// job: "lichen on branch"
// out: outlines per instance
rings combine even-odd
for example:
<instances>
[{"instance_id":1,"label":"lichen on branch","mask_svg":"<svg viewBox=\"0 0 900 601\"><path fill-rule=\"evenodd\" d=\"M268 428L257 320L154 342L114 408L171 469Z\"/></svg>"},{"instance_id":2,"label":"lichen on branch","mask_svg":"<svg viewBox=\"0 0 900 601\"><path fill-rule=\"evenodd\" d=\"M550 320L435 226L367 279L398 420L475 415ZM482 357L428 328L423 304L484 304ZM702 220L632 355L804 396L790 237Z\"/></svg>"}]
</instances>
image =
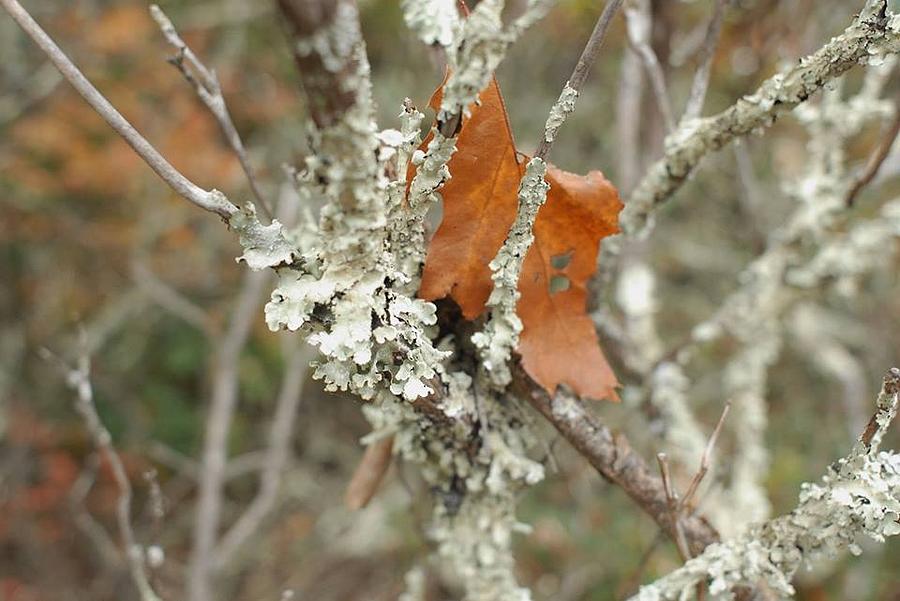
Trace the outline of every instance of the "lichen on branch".
<instances>
[{"instance_id":1,"label":"lichen on branch","mask_svg":"<svg viewBox=\"0 0 900 601\"><path fill-rule=\"evenodd\" d=\"M846 550L860 554L859 540L865 537L882 543L886 537L900 535L900 454L891 451L879 452L880 440L895 418L900 394L900 370L893 368L885 377L881 391L876 402L877 410L868 427L849 454L832 465L819 483L802 484L798 506L793 511L752 529L737 539L711 545L701 554L670 574L640 589L631 601L658 601L684 599L691 594L698 582L707 582L711 600L734 599L733 588L740 586L754 586L763 581L776 594L787 597L795 594L790 580L803 563L811 564Z\"/></svg>"}]
</instances>

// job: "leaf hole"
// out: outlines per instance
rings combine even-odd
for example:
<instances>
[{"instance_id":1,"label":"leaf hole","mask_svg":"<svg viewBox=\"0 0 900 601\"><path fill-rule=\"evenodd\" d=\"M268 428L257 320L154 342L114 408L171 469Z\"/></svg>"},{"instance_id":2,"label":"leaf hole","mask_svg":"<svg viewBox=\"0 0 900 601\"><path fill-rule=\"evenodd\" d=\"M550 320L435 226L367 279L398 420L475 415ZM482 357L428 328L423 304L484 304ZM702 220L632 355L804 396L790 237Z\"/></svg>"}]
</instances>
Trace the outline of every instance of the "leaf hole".
<instances>
[{"instance_id":1,"label":"leaf hole","mask_svg":"<svg viewBox=\"0 0 900 601\"><path fill-rule=\"evenodd\" d=\"M555 275L551 277L549 284L549 290L551 295L555 293L564 291L570 289L570 280L566 276L560 275Z\"/></svg>"},{"instance_id":2,"label":"leaf hole","mask_svg":"<svg viewBox=\"0 0 900 601\"><path fill-rule=\"evenodd\" d=\"M567 252L557 255L552 256L550 260L553 268L561 270L566 268L571 262L574 251L571 250Z\"/></svg>"}]
</instances>

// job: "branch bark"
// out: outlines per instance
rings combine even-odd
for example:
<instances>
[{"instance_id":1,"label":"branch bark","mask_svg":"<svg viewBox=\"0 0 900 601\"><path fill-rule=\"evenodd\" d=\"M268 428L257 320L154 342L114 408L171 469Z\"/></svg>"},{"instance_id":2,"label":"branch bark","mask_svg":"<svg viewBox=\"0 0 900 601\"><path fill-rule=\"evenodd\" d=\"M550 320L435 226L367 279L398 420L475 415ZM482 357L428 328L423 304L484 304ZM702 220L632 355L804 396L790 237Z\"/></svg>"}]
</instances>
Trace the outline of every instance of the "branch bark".
<instances>
[{"instance_id":1,"label":"branch bark","mask_svg":"<svg viewBox=\"0 0 900 601\"><path fill-rule=\"evenodd\" d=\"M239 210L222 193L215 189L205 190L192 182L167 161L118 111L90 82L69 58L21 5L17 0L0 0L0 3L20 26L48 57L64 77L89 104L175 192L197 206L220 216L226 221Z\"/></svg>"},{"instance_id":2,"label":"branch bark","mask_svg":"<svg viewBox=\"0 0 900 601\"><path fill-rule=\"evenodd\" d=\"M674 540L676 533L665 490L662 481L630 445L626 437L620 434L615 434L595 416L586 409L580 400L568 394L559 393L553 398L531 381L521 369L517 369L514 387L519 395L550 422L554 427L606 480L617 485ZM682 516L681 525L692 554L698 554L711 543L718 541L719 537L715 529L700 515Z\"/></svg>"},{"instance_id":3,"label":"branch bark","mask_svg":"<svg viewBox=\"0 0 900 601\"><path fill-rule=\"evenodd\" d=\"M794 108L841 74L873 55L897 52L900 47L900 33L889 26L886 0L869 0L866 6L847 29L816 52L767 80L752 94L742 98L729 108L714 116L696 121L690 131L680 131L669 140L665 156L652 166L632 194L620 217L620 224L626 236L634 236L645 230L656 207L671 197L687 179L704 156L723 147L735 139L772 124L779 114Z\"/></svg>"}]
</instances>

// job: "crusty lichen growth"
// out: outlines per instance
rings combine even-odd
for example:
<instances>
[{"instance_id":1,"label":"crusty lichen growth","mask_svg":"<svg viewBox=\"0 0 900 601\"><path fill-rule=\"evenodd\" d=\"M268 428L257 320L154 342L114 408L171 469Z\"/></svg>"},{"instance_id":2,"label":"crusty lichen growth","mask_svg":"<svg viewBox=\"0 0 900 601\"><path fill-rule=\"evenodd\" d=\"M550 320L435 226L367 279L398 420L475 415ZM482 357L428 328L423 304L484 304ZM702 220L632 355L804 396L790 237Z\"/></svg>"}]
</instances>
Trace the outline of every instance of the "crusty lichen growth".
<instances>
[{"instance_id":1,"label":"crusty lichen growth","mask_svg":"<svg viewBox=\"0 0 900 601\"><path fill-rule=\"evenodd\" d=\"M372 438L394 435L394 451L404 459L420 466L424 478L436 493L433 520L428 531L442 564L463 584L466 601L483 601L530 600L529 591L516 583L511 545L514 534L528 529L515 518L516 499L522 489L543 479L543 466L527 456L535 442L512 400L487 394L482 403L483 411L475 418L475 405L468 377L456 371L457 381L451 385L446 405L469 408L454 419L438 424L422 418L406 403L386 398L379 407L368 405L364 409L373 426ZM472 437L472 427L478 421L483 436Z\"/></svg>"},{"instance_id":2,"label":"crusty lichen growth","mask_svg":"<svg viewBox=\"0 0 900 601\"><path fill-rule=\"evenodd\" d=\"M438 120L443 123L468 110L469 105L476 100L479 93L486 87L509 47L527 28L546 14L554 2L546 0L529 0L524 13L505 29L501 18L504 7L504 0L481 0L463 24L459 36L448 52L448 62L451 72L444 88Z\"/></svg>"},{"instance_id":3,"label":"crusty lichen growth","mask_svg":"<svg viewBox=\"0 0 900 601\"><path fill-rule=\"evenodd\" d=\"M574 112L577 99L579 94L578 90L571 87L567 81L556 103L551 108L548 118L545 125L544 136L545 141L549 143L553 142L558 131L569 114Z\"/></svg>"},{"instance_id":4,"label":"crusty lichen growth","mask_svg":"<svg viewBox=\"0 0 900 601\"><path fill-rule=\"evenodd\" d=\"M501 389L507 386L512 379L508 365L512 352L516 348L523 324L516 314L516 306L519 300L518 281L526 255L534 240L533 227L539 209L546 201L549 185L545 180L546 163L539 158L533 158L526 166L525 174L520 183L516 218L505 241L490 265L494 287L487 302L491 314L483 330L475 334L472 339L479 351L488 380L496 387Z\"/></svg>"},{"instance_id":5,"label":"crusty lichen growth","mask_svg":"<svg viewBox=\"0 0 900 601\"><path fill-rule=\"evenodd\" d=\"M632 194L620 217L620 225L626 235L634 236L644 231L651 222L653 210L679 188L704 156L723 147L734 139L770 125L778 114L794 108L828 83L855 65L883 55L896 53L900 48L900 22L886 11L886 0L870 0L846 30L816 52L765 81L753 94L745 96L729 108L715 116L690 121L667 139L665 156L652 166Z\"/></svg>"},{"instance_id":6,"label":"crusty lichen growth","mask_svg":"<svg viewBox=\"0 0 900 601\"><path fill-rule=\"evenodd\" d=\"M779 357L783 326L782 319L799 295L784 283L790 270L803 264L809 247L830 236L837 217L845 211L845 198L849 184L843 149L849 139L870 123L891 117L891 104L878 98L884 83L884 71L890 64L868 69L865 82L859 93L845 99L840 84L827 91L819 104L802 106L796 115L810 133L808 163L800 177L783 185L785 195L795 203L795 210L781 227L771 233L767 247L739 276L740 286L726 298L716 313L693 329L692 342L678 353L678 363L686 366L698 347L726 337L738 343L737 351L730 358L724 371L723 397L733 399L733 423L738 424L729 485L715 495L708 513L725 537L737 535L749 524L766 518L769 506L763 485L768 463L765 439L767 410L765 400L769 368Z\"/></svg>"},{"instance_id":7,"label":"crusty lichen growth","mask_svg":"<svg viewBox=\"0 0 900 601\"><path fill-rule=\"evenodd\" d=\"M888 536L900 535L900 453L879 452L880 441L896 415L900 388L900 370L893 368L886 377L877 401L877 412L850 454L833 464L818 484L807 483L802 486L798 505L792 512L761 525L732 541L710 545L701 555L689 561L681 568L649 585L642 587L631 601L658 601L690 598L698 581L708 584L709 598L716 600L734 600L733 588L740 586L754 586L764 582L778 596L789 597L795 593L790 581L800 567L833 556L841 551L862 552L857 542L865 537L882 543Z\"/></svg>"},{"instance_id":8,"label":"crusty lichen growth","mask_svg":"<svg viewBox=\"0 0 900 601\"><path fill-rule=\"evenodd\" d=\"M858 289L860 276L880 265L888 264L896 254L897 240L900 236L900 200L894 200L884 205L876 218L855 224L845 233L833 235L807 263L790 270L787 275L787 281L796 287L807 288L820 285L824 281L831 280L836 289L846 295L853 295Z\"/></svg>"},{"instance_id":9,"label":"crusty lichen growth","mask_svg":"<svg viewBox=\"0 0 900 601\"><path fill-rule=\"evenodd\" d=\"M300 259L290 264L274 263L279 280L265 313L270 329L306 330L308 342L318 347L324 356L316 365L314 377L324 380L326 390L350 390L365 399L372 399L383 387L409 401L434 393L431 382L445 353L434 348L427 330L436 322L434 305L414 298L406 288L409 278L398 266L398 256L390 251L388 220L400 203L396 182L387 175L401 171L396 161L409 156L420 114L410 108L402 132L377 132L374 122L368 68L352 3L342 3L332 27L297 45L305 51L321 53L325 67L344 74L342 86L356 95L354 104L333 124L310 129L310 144L314 152L307 159L305 173L301 175L305 189L324 200L316 240ZM273 237L277 224L273 224L267 232ZM266 263L257 256L256 267Z\"/></svg>"},{"instance_id":10,"label":"crusty lichen growth","mask_svg":"<svg viewBox=\"0 0 900 601\"><path fill-rule=\"evenodd\" d=\"M445 46L450 74L442 90L442 98L435 125L432 129L432 139L424 152L417 151L412 158L417 172L410 185L407 201L410 209L407 227L410 246L422 249L419 259L424 260L424 217L430 207L439 200L438 191L451 176L447 165L456 149L455 141L470 106L477 101L479 93L488 85L495 70L504 57L509 46L531 25L546 14L553 2L549 0L529 0L524 13L505 29L501 19L504 6L504 0L485 0L480 2L464 21L453 29L455 34L451 44ZM418 19L426 12L433 16L438 8L432 0L421 4L433 5L429 8L412 2L403 5L408 19L411 13L416 24L423 23ZM429 15L427 30L435 27Z\"/></svg>"},{"instance_id":11,"label":"crusty lichen growth","mask_svg":"<svg viewBox=\"0 0 900 601\"><path fill-rule=\"evenodd\" d=\"M455 38L460 22L457 6L455 0L402 0L401 5L407 27L414 32L425 44L446 47L450 46Z\"/></svg>"},{"instance_id":12,"label":"crusty lichen growth","mask_svg":"<svg viewBox=\"0 0 900 601\"><path fill-rule=\"evenodd\" d=\"M322 63L347 77L340 84L355 95L355 103L339 118L310 130L311 153L296 181L303 195L323 206L317 228L308 228L300 235L285 231L279 222L263 227L249 211L233 222L245 247L245 259L253 268L274 268L279 282L266 309L266 320L271 329L301 330L322 355L313 374L330 390L347 390L370 402L363 408L374 429L369 439L394 436L393 452L420 468L436 499L430 534L438 554L463 584L467 601L529 600L529 592L516 583L511 545L513 534L523 528L515 519L515 501L521 489L542 479L544 466L528 457L534 442L514 402L482 390L476 403L473 380L455 362L458 358L452 338L436 343L436 306L414 297L426 246L422 221L438 187L449 177L447 166L455 139L437 134L426 152L417 151L422 114L405 101L398 129L378 131L374 123L368 67L358 29L345 23L298 45L305 51L325 53L330 58ZM411 163L418 171L407 198L405 177ZM356 23L356 14L337 14Z\"/></svg>"}]
</instances>

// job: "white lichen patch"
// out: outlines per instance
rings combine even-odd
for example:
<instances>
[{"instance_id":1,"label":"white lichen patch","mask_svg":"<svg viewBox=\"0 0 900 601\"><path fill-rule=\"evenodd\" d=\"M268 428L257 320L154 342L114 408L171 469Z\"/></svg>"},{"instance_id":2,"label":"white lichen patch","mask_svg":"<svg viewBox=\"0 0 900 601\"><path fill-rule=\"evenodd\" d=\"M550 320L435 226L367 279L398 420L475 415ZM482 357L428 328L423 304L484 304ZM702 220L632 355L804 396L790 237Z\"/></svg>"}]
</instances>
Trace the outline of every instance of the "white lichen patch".
<instances>
[{"instance_id":1,"label":"white lichen patch","mask_svg":"<svg viewBox=\"0 0 900 601\"><path fill-rule=\"evenodd\" d=\"M460 25L460 20L457 7L456 0L401 0L401 6L407 27L411 30L425 43L429 45L450 46L453 42Z\"/></svg>"},{"instance_id":2,"label":"white lichen patch","mask_svg":"<svg viewBox=\"0 0 900 601\"><path fill-rule=\"evenodd\" d=\"M574 112L579 92L570 86L568 80L557 101L551 109L545 125L544 136L545 141L549 143L554 141L556 134L570 113Z\"/></svg>"},{"instance_id":3,"label":"white lichen patch","mask_svg":"<svg viewBox=\"0 0 900 601\"><path fill-rule=\"evenodd\" d=\"M528 455L535 443L514 403L489 391L481 391L476 402L473 379L453 362L459 359L452 336L437 343L436 305L414 297L425 250L424 218L450 174L446 166L455 149L455 139L436 133L425 152L417 151L422 114L405 101L398 129L379 130L375 125L368 66L353 2L341 2L333 25L297 43L298 55L319 54L326 69L341 74L342 91L353 94L354 104L327 125L309 127L310 154L294 180L302 194L322 207L316 227L304 227L302 237L283 232L280 225L262 226L251 213L237 218L246 260L254 268L275 268L279 281L264 312L270 329L301 331L322 354L314 363L314 377L322 380L326 389L348 391L365 400L364 411L373 429L367 441L392 436L394 453L417 466L435 495L434 521L430 531L437 553L463 583L466 601L528 600L529 592L515 582L512 535L526 528L515 519L515 502L520 491L543 477L543 466ZM404 3L418 33L445 45L451 32L451 64L461 75L452 96L461 108L472 103L486 84L509 42L532 20L547 10L548 2L530 2L525 15L504 31L498 21L503 2L484 0L463 27L446 29L435 18L453 5L446 2ZM543 161L531 163L521 194L527 212L502 260L527 250L535 213L546 197ZM519 266L502 269L504 285L515 293ZM406 172L411 162L418 171L406 195ZM421 583L410 579L411 596ZM514 299L508 313L515 320Z\"/></svg>"},{"instance_id":4,"label":"white lichen patch","mask_svg":"<svg viewBox=\"0 0 900 601\"><path fill-rule=\"evenodd\" d=\"M882 543L886 537L900 535L900 455L893 452L878 452L878 442L896 414L900 384L900 371L892 369L878 398L877 428L867 445L863 437L849 455L832 465L818 484L807 483L802 486L798 505L792 512L752 529L736 539L711 545L700 555L690 560L682 567L651 584L641 588L631 601L651 601L678 600L690 598L698 582L707 582L710 599L730 600L735 598L733 588L740 586L758 586L764 583L773 592L782 597L793 596L792 578L801 566L832 557L843 551L857 549L857 542L865 537Z\"/></svg>"},{"instance_id":5,"label":"white lichen patch","mask_svg":"<svg viewBox=\"0 0 900 601\"><path fill-rule=\"evenodd\" d=\"M278 220L274 220L268 225L264 226L259 222L253 205L249 205L229 218L229 226L238 234L240 243L244 250L243 256L238 257L237 262L245 262L252 270L258 270L291 264L299 253L296 247L286 238L283 226Z\"/></svg>"},{"instance_id":6,"label":"white lichen patch","mask_svg":"<svg viewBox=\"0 0 900 601\"><path fill-rule=\"evenodd\" d=\"M512 352L517 345L522 324L515 311L519 299L518 282L525 257L534 240L533 227L539 209L545 203L549 187L545 180L546 164L539 158L533 158L527 165L518 193L518 208L516 218L504 243L490 264L494 286L487 303L490 310L490 316L483 330L473 335L472 340L479 350L483 367L491 383L502 390L510 381L511 375L508 365Z\"/></svg>"},{"instance_id":7,"label":"white lichen patch","mask_svg":"<svg viewBox=\"0 0 900 601\"><path fill-rule=\"evenodd\" d=\"M737 137L746 135L771 125L779 113L789 110L804 102L817 91L849 69L870 59L896 53L900 47L900 34L894 16L889 14L887 21L879 15L884 3L870 1L846 30L816 52L763 82L755 92L746 96L724 111L713 117L691 121L688 129L676 132L667 140L665 156L651 167L644 178L635 189L620 216L620 227L629 236L645 235L652 223L652 215L656 207L676 190L706 155L722 147Z\"/></svg>"}]
</instances>

